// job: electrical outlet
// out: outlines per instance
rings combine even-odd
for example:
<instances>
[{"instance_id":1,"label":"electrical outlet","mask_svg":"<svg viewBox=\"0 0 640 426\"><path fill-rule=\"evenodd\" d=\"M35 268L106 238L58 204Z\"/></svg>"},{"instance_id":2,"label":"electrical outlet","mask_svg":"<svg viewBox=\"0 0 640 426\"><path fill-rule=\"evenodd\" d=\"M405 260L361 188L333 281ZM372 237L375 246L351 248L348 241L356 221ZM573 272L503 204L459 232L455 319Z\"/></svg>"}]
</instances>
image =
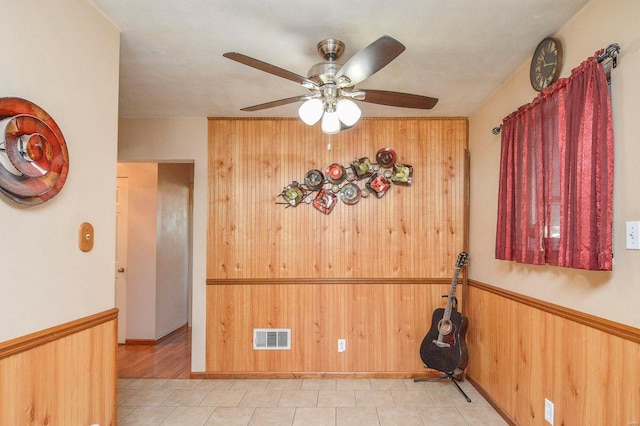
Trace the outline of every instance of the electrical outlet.
<instances>
[{"instance_id":1,"label":"electrical outlet","mask_svg":"<svg viewBox=\"0 0 640 426\"><path fill-rule=\"evenodd\" d=\"M547 422L552 425L554 424L554 403L545 398L545 412L544 417Z\"/></svg>"},{"instance_id":2,"label":"electrical outlet","mask_svg":"<svg viewBox=\"0 0 640 426\"><path fill-rule=\"evenodd\" d=\"M338 339L338 352L345 352L346 350L346 339Z\"/></svg>"}]
</instances>

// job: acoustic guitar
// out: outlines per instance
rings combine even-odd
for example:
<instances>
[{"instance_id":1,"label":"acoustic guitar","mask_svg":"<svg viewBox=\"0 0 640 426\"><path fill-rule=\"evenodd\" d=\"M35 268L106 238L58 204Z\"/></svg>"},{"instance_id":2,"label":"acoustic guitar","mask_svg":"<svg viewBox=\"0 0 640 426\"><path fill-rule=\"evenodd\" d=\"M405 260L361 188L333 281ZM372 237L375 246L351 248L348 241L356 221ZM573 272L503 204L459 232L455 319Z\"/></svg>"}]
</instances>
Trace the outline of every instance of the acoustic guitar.
<instances>
[{"instance_id":1,"label":"acoustic guitar","mask_svg":"<svg viewBox=\"0 0 640 426\"><path fill-rule=\"evenodd\" d=\"M434 311L432 318L432 325L422 342L420 349L420 356L426 367L448 374L453 374L456 369L465 370L468 360L468 356L465 336L469 320L457 311L457 301L455 294L460 269L468 264L468 256L467 252L461 252L458 256L449 294L445 308L439 308Z\"/></svg>"}]
</instances>

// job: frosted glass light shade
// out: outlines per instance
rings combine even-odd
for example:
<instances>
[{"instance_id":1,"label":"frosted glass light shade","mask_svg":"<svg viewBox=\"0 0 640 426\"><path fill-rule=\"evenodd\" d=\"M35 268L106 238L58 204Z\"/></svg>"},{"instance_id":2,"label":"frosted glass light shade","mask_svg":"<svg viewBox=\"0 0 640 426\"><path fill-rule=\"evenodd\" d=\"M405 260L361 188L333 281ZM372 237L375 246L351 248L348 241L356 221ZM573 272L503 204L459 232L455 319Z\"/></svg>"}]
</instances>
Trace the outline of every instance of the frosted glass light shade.
<instances>
[{"instance_id":1,"label":"frosted glass light shade","mask_svg":"<svg viewBox=\"0 0 640 426\"><path fill-rule=\"evenodd\" d=\"M322 118L321 128L324 133L330 134L334 134L339 132L341 127L337 112L325 112Z\"/></svg>"},{"instance_id":2,"label":"frosted glass light shade","mask_svg":"<svg viewBox=\"0 0 640 426\"><path fill-rule=\"evenodd\" d=\"M348 99L340 99L337 104L336 111L338 115L339 120L347 126L352 126L358 121L361 116L361 111L355 102Z\"/></svg>"},{"instance_id":3,"label":"frosted glass light shade","mask_svg":"<svg viewBox=\"0 0 640 426\"><path fill-rule=\"evenodd\" d=\"M323 114L323 103L321 99L317 98L313 98L306 101L302 104L298 110L298 113L303 122L304 122L308 125L313 125L319 121Z\"/></svg>"}]
</instances>

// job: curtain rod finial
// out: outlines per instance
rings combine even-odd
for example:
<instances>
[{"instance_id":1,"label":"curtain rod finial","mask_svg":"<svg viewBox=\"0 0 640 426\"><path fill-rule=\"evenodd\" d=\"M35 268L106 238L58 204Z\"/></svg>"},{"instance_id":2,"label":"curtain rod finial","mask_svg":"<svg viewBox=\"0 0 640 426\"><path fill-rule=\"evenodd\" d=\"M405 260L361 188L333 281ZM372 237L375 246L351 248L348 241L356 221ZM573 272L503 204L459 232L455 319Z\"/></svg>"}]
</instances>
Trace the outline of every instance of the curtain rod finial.
<instances>
[{"instance_id":1,"label":"curtain rod finial","mask_svg":"<svg viewBox=\"0 0 640 426\"><path fill-rule=\"evenodd\" d=\"M492 133L495 135L497 135L501 133L502 125L495 127L492 129Z\"/></svg>"}]
</instances>

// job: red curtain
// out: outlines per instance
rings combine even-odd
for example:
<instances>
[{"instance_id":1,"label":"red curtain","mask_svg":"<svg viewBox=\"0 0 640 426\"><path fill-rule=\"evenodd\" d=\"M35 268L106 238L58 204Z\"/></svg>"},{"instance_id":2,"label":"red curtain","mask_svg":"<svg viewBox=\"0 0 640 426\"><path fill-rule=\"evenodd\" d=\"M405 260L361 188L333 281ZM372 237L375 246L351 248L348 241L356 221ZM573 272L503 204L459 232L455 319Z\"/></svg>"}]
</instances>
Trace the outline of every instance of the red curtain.
<instances>
[{"instance_id":1,"label":"red curtain","mask_svg":"<svg viewBox=\"0 0 640 426\"><path fill-rule=\"evenodd\" d=\"M613 144L613 133L609 89L603 67L597 61L598 52L573 70L569 78L562 79L540 93L532 103L523 106L503 120L502 141L495 257L501 259L531 264L545 264L591 270L612 270Z\"/></svg>"}]
</instances>

